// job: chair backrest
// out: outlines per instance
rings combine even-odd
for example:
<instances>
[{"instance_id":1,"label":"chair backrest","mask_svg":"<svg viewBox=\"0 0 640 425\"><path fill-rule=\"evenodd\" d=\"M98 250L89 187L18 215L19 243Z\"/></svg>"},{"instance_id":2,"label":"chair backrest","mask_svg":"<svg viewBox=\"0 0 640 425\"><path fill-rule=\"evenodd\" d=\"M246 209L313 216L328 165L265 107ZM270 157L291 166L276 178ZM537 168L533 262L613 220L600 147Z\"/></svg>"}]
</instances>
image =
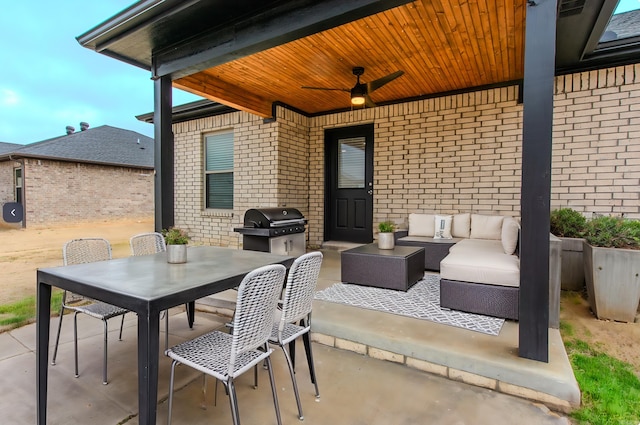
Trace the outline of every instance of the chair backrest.
<instances>
[{"instance_id":1,"label":"chair backrest","mask_svg":"<svg viewBox=\"0 0 640 425\"><path fill-rule=\"evenodd\" d=\"M106 239L100 238L82 238L80 239L74 239L67 242L63 245L63 257L64 265L69 265L86 263L98 261L112 260L112 253L110 244Z\"/></svg>"},{"instance_id":2,"label":"chair backrest","mask_svg":"<svg viewBox=\"0 0 640 425\"><path fill-rule=\"evenodd\" d=\"M298 257L294 262L289 272L283 298L282 312L279 324L279 330L282 331L286 323L292 323L304 318L311 312L314 295L323 258L322 252L311 252Z\"/></svg>"},{"instance_id":3,"label":"chair backrest","mask_svg":"<svg viewBox=\"0 0 640 425\"><path fill-rule=\"evenodd\" d=\"M273 320L279 296L285 281L286 268L281 265L269 265L254 270L245 276L238 288L237 302L233 322L233 336L229 368L229 373L232 377L236 358L244 352L255 349L266 344L270 336L273 325Z\"/></svg>"},{"instance_id":4,"label":"chair backrest","mask_svg":"<svg viewBox=\"0 0 640 425\"><path fill-rule=\"evenodd\" d=\"M161 252L166 252L166 247L165 240L162 234L155 232L148 233L144 233L132 236L130 240L130 245L132 253L134 256L155 254Z\"/></svg>"}]
</instances>

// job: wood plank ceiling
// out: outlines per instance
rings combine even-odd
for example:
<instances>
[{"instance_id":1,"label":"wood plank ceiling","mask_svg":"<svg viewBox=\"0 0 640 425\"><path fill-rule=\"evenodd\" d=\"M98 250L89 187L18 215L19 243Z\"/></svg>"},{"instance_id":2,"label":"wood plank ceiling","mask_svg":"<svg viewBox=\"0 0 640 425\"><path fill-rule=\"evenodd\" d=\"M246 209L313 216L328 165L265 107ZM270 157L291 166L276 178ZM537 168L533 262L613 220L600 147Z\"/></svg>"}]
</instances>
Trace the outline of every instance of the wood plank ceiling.
<instances>
[{"instance_id":1,"label":"wood plank ceiling","mask_svg":"<svg viewBox=\"0 0 640 425\"><path fill-rule=\"evenodd\" d=\"M366 68L360 81L369 82L401 69L405 74L371 94L372 102L383 103L523 79L525 1L463 0L424 0L411 3L246 57L173 81L175 86L221 103L265 117L271 116L271 103L279 101L311 114L348 109L350 105L349 92L312 90L300 88L306 86L351 89L357 81L351 70L356 65Z\"/></svg>"}]
</instances>

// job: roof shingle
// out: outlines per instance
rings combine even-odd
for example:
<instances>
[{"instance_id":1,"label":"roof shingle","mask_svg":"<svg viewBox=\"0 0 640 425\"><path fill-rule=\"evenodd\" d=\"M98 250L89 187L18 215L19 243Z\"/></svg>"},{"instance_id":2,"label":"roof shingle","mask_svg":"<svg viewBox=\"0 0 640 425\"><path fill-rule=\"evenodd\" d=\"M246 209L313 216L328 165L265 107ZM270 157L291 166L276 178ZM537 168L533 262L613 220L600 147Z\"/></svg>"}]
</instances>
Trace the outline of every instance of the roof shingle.
<instances>
[{"instance_id":1,"label":"roof shingle","mask_svg":"<svg viewBox=\"0 0 640 425\"><path fill-rule=\"evenodd\" d=\"M90 163L149 168L154 168L154 139L132 131L105 125L27 145L14 145L12 149L4 151L0 144L0 158L6 154L10 154L17 157L31 157Z\"/></svg>"}]
</instances>

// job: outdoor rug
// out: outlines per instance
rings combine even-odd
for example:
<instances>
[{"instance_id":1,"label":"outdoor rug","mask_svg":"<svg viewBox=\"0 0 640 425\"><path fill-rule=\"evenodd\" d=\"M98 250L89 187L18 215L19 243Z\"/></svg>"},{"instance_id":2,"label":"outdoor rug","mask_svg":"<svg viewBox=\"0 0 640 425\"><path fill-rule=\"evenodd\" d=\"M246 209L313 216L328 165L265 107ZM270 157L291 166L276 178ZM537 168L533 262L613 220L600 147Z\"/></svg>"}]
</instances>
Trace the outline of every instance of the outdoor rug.
<instances>
[{"instance_id":1,"label":"outdoor rug","mask_svg":"<svg viewBox=\"0 0 640 425\"><path fill-rule=\"evenodd\" d=\"M497 318L451 310L441 309L439 305L439 275L428 274L406 292L352 284L338 283L316 293L315 299L400 315L435 322L491 335L498 335L505 320Z\"/></svg>"}]
</instances>

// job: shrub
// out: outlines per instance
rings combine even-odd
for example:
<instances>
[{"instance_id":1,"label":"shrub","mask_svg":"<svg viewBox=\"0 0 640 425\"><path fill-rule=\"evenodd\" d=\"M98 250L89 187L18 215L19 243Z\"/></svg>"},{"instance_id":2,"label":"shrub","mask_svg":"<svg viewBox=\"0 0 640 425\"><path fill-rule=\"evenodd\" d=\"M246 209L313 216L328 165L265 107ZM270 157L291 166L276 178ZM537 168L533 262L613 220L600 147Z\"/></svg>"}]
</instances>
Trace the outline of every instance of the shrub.
<instances>
[{"instance_id":1,"label":"shrub","mask_svg":"<svg viewBox=\"0 0 640 425\"><path fill-rule=\"evenodd\" d=\"M393 222L389 221L383 221L385 222L380 222L378 227L380 232L383 233L390 233L394 232L395 228L395 226Z\"/></svg>"},{"instance_id":2,"label":"shrub","mask_svg":"<svg viewBox=\"0 0 640 425\"><path fill-rule=\"evenodd\" d=\"M551 212L550 219L550 229L551 233L558 237L577 238L583 237L586 223L586 219L581 213L570 208L561 208Z\"/></svg>"},{"instance_id":3,"label":"shrub","mask_svg":"<svg viewBox=\"0 0 640 425\"><path fill-rule=\"evenodd\" d=\"M190 239L186 231L174 227L169 229L163 229L162 233L165 239L166 245L183 245L187 244Z\"/></svg>"},{"instance_id":4,"label":"shrub","mask_svg":"<svg viewBox=\"0 0 640 425\"><path fill-rule=\"evenodd\" d=\"M636 249L640 249L640 221L621 218L617 217L602 216L593 219L587 222L585 230L584 237L590 245L598 247L613 248Z\"/></svg>"}]
</instances>

